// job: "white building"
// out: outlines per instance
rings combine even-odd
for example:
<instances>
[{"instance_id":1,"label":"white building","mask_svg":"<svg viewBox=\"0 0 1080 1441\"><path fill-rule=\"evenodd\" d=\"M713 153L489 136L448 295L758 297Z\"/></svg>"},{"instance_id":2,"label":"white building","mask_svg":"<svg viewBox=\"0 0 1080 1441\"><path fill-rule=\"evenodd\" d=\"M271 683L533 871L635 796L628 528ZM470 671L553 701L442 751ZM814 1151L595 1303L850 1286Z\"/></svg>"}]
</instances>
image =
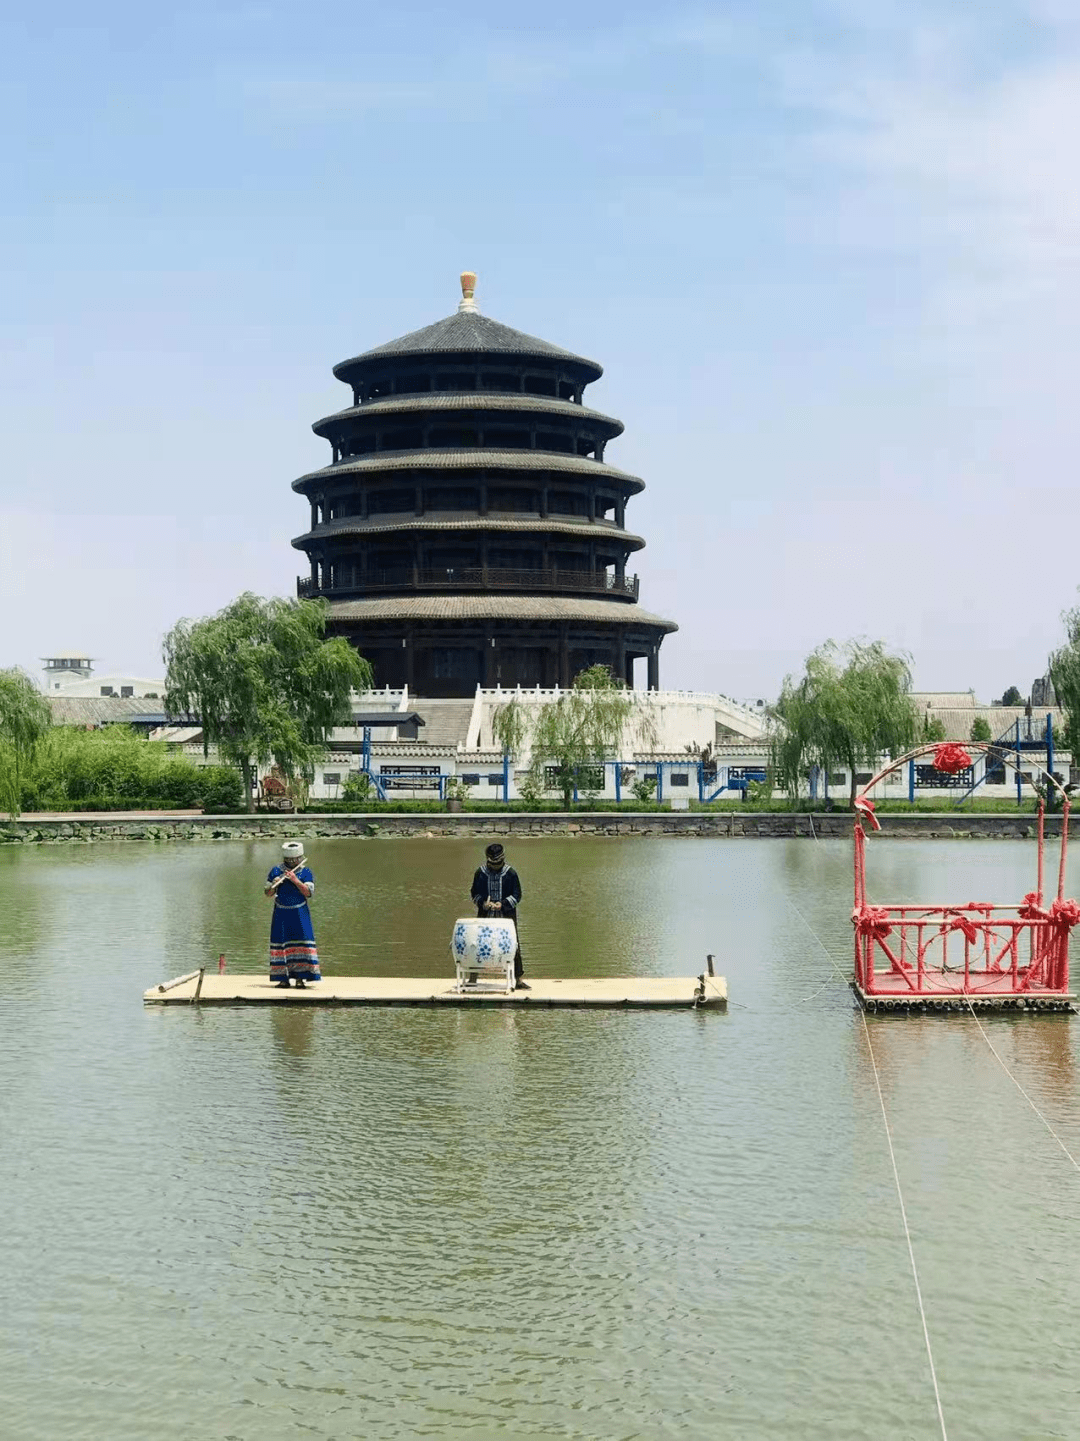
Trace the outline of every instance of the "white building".
<instances>
[{"instance_id":1,"label":"white building","mask_svg":"<svg viewBox=\"0 0 1080 1441\"><path fill-rule=\"evenodd\" d=\"M74 697L160 698L164 693L165 683L163 677L150 678L116 674L94 676L94 658L78 652L68 651L59 656L43 658L42 688L47 694Z\"/></svg>"}]
</instances>

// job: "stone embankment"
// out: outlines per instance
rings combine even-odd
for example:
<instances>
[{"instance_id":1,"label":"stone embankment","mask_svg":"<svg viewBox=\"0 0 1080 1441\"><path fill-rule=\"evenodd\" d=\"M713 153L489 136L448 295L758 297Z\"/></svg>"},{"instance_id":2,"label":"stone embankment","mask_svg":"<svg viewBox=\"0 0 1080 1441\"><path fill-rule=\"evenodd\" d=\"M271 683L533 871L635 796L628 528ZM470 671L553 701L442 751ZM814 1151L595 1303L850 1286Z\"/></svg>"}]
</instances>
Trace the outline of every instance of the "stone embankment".
<instances>
[{"instance_id":1,"label":"stone embankment","mask_svg":"<svg viewBox=\"0 0 1080 1441\"><path fill-rule=\"evenodd\" d=\"M26 817L17 822L0 822L0 843L84 843L102 841L182 841L359 838L409 838L539 836L608 836L618 838L669 836L720 838L848 838L852 832L850 814L736 812L622 813L361 814L297 816L261 814L253 816L134 816L127 814L85 816L75 819ZM882 814L880 819L884 836L916 838L1033 838L1035 819L1031 814ZM1047 836L1060 835L1060 819L1047 818Z\"/></svg>"}]
</instances>

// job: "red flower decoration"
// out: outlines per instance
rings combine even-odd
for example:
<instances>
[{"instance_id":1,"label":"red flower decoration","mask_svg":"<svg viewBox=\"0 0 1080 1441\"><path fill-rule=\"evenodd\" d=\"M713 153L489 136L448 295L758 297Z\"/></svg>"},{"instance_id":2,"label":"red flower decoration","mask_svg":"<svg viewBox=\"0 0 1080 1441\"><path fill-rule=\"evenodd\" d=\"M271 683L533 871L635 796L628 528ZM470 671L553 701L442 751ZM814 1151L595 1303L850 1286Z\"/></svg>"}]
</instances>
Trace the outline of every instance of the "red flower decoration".
<instances>
[{"instance_id":1,"label":"red flower decoration","mask_svg":"<svg viewBox=\"0 0 1080 1441\"><path fill-rule=\"evenodd\" d=\"M935 769L948 774L955 774L971 766L972 759L968 752L961 745L954 743L942 743L935 747L933 764Z\"/></svg>"}]
</instances>

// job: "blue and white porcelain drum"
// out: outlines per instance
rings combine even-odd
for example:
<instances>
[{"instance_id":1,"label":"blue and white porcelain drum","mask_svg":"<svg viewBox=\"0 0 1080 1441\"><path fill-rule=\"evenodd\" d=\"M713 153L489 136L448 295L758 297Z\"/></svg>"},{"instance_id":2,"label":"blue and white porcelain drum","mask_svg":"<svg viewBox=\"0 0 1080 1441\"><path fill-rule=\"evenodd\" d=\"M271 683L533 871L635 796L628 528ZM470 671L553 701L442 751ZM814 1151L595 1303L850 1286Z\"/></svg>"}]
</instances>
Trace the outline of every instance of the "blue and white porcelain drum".
<instances>
[{"instance_id":1,"label":"blue and white porcelain drum","mask_svg":"<svg viewBox=\"0 0 1080 1441\"><path fill-rule=\"evenodd\" d=\"M504 965L514 957L517 944L516 931L511 921L498 919L464 918L456 921L452 941L452 949L455 963L463 968Z\"/></svg>"}]
</instances>

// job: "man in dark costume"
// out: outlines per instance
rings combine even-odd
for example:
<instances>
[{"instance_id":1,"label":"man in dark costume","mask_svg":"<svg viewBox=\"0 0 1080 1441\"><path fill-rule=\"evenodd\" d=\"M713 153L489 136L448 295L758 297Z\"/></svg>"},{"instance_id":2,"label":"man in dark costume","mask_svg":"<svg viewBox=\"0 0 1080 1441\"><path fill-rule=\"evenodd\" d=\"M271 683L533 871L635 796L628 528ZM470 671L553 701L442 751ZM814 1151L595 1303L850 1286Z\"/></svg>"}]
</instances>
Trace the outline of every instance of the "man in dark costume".
<instances>
[{"instance_id":1,"label":"man in dark costume","mask_svg":"<svg viewBox=\"0 0 1080 1441\"><path fill-rule=\"evenodd\" d=\"M501 844L493 843L486 848L484 865L476 869L470 894L481 919L499 918L511 921L517 935L517 909L522 897L521 883L515 870L505 864L504 850ZM514 960L516 986L520 989L530 989L523 979L523 965L519 941Z\"/></svg>"}]
</instances>

